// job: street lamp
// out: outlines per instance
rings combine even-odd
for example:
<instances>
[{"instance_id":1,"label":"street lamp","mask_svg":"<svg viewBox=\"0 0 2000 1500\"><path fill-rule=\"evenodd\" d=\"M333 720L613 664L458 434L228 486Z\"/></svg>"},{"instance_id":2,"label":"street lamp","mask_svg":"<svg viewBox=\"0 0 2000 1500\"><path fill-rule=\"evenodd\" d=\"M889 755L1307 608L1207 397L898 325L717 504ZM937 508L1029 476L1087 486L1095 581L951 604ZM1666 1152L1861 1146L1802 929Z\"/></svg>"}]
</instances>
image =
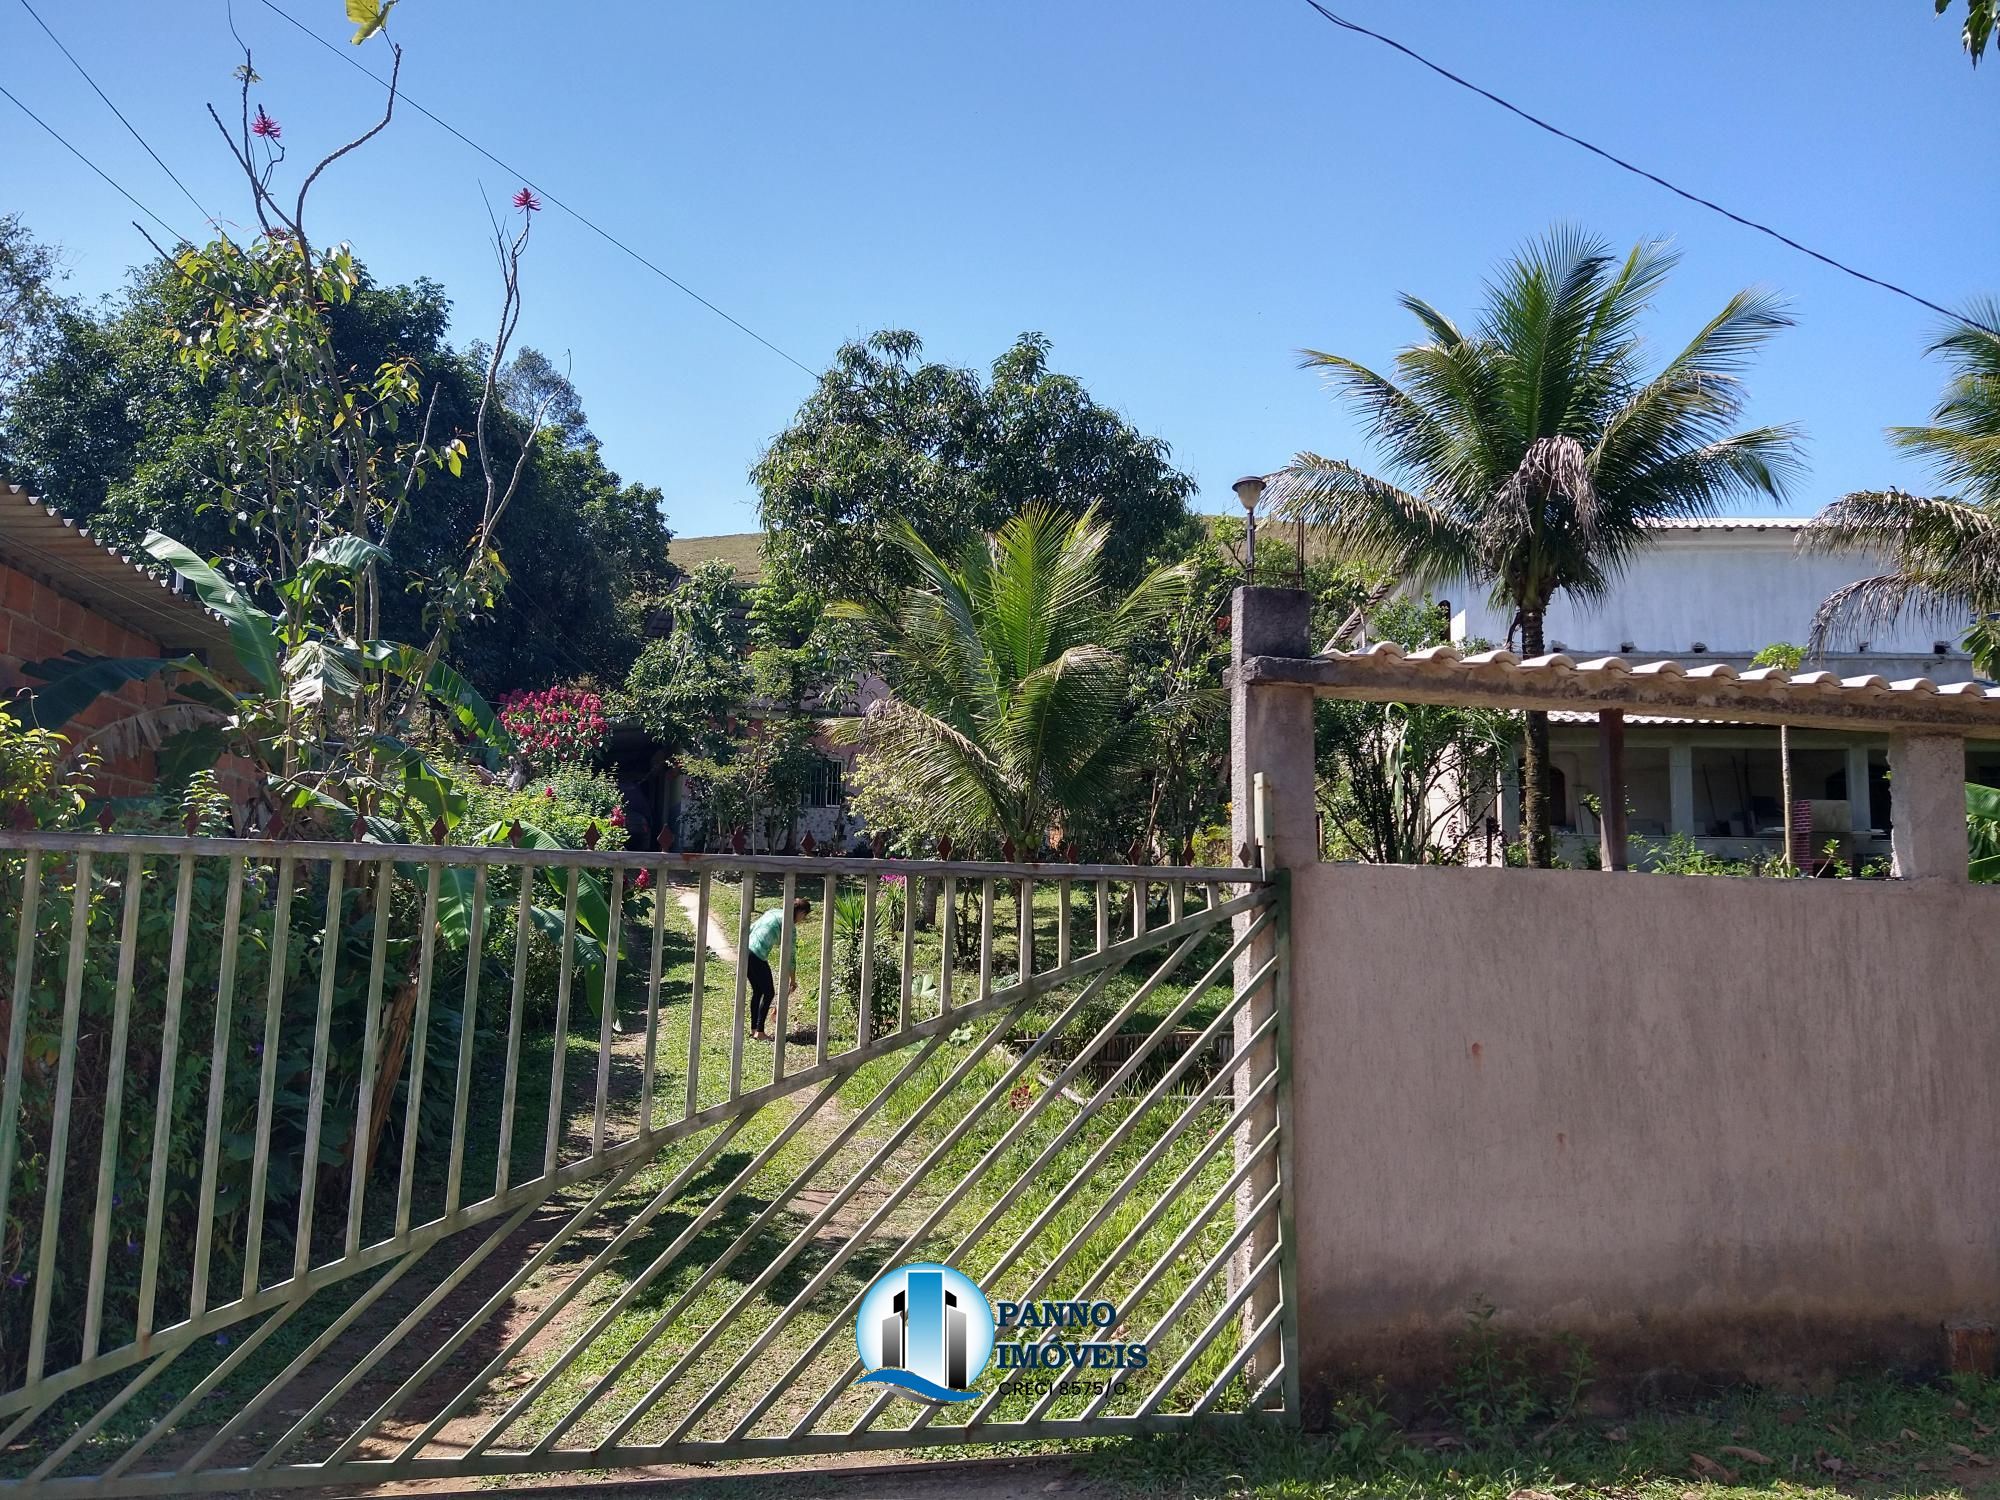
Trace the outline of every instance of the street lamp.
<instances>
[{"instance_id":1,"label":"street lamp","mask_svg":"<svg viewBox=\"0 0 2000 1500\"><path fill-rule=\"evenodd\" d=\"M1256 533L1256 510L1266 484L1262 476L1252 475L1237 479L1232 487L1246 513L1246 578L1254 585L1254 556Z\"/></svg>"}]
</instances>

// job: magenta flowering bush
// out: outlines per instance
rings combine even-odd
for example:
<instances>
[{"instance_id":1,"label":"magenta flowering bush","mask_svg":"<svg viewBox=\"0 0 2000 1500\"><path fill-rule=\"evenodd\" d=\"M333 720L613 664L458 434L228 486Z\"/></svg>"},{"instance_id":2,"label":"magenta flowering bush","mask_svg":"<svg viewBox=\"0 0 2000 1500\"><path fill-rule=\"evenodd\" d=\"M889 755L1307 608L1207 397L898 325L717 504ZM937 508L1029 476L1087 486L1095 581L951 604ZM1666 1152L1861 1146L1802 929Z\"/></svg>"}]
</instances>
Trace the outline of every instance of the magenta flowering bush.
<instances>
[{"instance_id":1,"label":"magenta flowering bush","mask_svg":"<svg viewBox=\"0 0 2000 1500\"><path fill-rule=\"evenodd\" d=\"M588 763L599 750L608 728L600 695L575 688L558 685L543 690L516 692L499 700L500 720L525 758L533 765L545 769Z\"/></svg>"}]
</instances>

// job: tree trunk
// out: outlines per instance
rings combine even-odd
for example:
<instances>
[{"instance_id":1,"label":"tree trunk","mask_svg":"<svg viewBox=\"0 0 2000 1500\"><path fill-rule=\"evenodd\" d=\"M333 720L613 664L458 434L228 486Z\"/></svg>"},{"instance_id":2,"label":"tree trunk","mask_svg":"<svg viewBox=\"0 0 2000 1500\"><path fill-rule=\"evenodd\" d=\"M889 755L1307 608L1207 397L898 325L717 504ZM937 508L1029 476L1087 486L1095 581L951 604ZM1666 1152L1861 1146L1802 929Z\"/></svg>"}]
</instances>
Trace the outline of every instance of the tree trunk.
<instances>
[{"instance_id":1,"label":"tree trunk","mask_svg":"<svg viewBox=\"0 0 2000 1500\"><path fill-rule=\"evenodd\" d=\"M370 1128L362 1164L362 1174L365 1178L372 1171L411 1039L418 985L407 980L396 992L385 1012L382 1050L371 1098Z\"/></svg>"},{"instance_id":2,"label":"tree trunk","mask_svg":"<svg viewBox=\"0 0 2000 1500\"><path fill-rule=\"evenodd\" d=\"M1551 813L1549 802L1549 721L1545 711L1529 711L1526 715L1526 737L1522 785L1522 817L1527 863L1531 868L1551 868L1553 864ZM1523 607L1521 611L1522 654L1525 659L1544 654L1542 607Z\"/></svg>"}]
</instances>

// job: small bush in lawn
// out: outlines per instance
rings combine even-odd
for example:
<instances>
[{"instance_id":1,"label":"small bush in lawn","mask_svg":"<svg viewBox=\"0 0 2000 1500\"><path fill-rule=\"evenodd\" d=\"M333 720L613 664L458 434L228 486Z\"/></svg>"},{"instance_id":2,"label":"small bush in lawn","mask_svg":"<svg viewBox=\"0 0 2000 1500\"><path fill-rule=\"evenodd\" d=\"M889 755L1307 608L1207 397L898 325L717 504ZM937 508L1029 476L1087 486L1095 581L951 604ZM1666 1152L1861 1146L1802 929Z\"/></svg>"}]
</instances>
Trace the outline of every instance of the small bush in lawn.
<instances>
[{"instance_id":1,"label":"small bush in lawn","mask_svg":"<svg viewBox=\"0 0 2000 1500\"><path fill-rule=\"evenodd\" d=\"M864 901L859 894L842 894L835 899L831 918L835 924L832 977L835 992L855 1007L858 1025L863 945ZM878 1039L895 1029L900 992L900 950L885 937L884 904L878 903L870 993L871 1036L867 1040Z\"/></svg>"}]
</instances>

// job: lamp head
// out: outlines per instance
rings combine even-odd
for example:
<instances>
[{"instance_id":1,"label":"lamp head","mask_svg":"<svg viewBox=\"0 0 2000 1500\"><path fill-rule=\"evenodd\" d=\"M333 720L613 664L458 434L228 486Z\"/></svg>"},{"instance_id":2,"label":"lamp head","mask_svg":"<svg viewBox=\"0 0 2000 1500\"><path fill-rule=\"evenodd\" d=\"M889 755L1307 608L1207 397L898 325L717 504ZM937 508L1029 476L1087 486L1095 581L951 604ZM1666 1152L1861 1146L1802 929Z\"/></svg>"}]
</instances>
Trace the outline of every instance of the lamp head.
<instances>
[{"instance_id":1,"label":"lamp head","mask_svg":"<svg viewBox=\"0 0 2000 1500\"><path fill-rule=\"evenodd\" d=\"M1266 486L1266 481L1262 476L1252 475L1237 479L1232 487L1246 513L1254 514Z\"/></svg>"}]
</instances>

